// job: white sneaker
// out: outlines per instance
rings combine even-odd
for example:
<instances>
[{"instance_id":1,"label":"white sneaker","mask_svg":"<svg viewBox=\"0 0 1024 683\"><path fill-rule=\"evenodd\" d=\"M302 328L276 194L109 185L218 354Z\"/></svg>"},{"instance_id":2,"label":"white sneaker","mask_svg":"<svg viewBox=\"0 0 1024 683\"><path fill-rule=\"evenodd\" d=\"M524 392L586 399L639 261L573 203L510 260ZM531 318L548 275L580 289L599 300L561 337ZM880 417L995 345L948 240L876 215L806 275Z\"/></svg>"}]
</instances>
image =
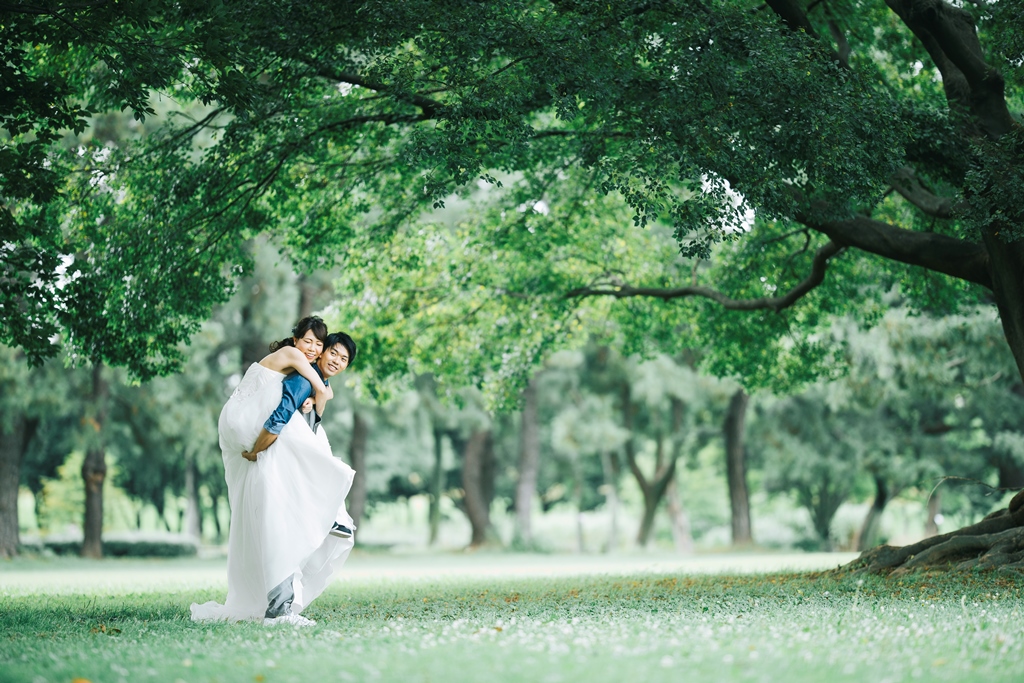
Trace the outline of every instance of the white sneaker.
<instances>
[{"instance_id":1,"label":"white sneaker","mask_svg":"<svg viewBox=\"0 0 1024 683\"><path fill-rule=\"evenodd\" d=\"M299 627L315 626L316 622L299 614L288 614L273 618L264 618L264 626L289 625Z\"/></svg>"},{"instance_id":2,"label":"white sneaker","mask_svg":"<svg viewBox=\"0 0 1024 683\"><path fill-rule=\"evenodd\" d=\"M348 527L335 522L332 527L329 533L332 536L343 538L351 538L353 535L353 531Z\"/></svg>"}]
</instances>

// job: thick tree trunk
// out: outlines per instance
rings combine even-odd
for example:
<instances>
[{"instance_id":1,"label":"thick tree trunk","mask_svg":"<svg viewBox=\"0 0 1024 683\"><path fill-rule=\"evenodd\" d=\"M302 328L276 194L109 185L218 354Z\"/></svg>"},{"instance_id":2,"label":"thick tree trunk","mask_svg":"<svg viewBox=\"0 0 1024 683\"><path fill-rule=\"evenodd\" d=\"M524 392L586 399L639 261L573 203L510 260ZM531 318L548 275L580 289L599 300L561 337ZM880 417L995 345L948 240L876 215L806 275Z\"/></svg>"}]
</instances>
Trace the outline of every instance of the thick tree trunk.
<instances>
[{"instance_id":1,"label":"thick tree trunk","mask_svg":"<svg viewBox=\"0 0 1024 683\"><path fill-rule=\"evenodd\" d=\"M1011 501L1008 507L991 514L979 522L956 531L924 539L917 543L901 547L883 545L867 551L847 567L853 570L898 575L922 569L952 569L1024 568L1024 492L1019 492Z\"/></svg>"},{"instance_id":2,"label":"thick tree trunk","mask_svg":"<svg viewBox=\"0 0 1024 683\"><path fill-rule=\"evenodd\" d=\"M488 491L489 487L487 480L489 469L493 469L487 461L493 457L491 451L491 432L487 429L481 429L472 433L466 442L463 451L463 482L465 511L472 528L470 547L478 547L487 542L490 529L490 524Z\"/></svg>"},{"instance_id":3,"label":"thick tree trunk","mask_svg":"<svg viewBox=\"0 0 1024 683\"><path fill-rule=\"evenodd\" d=\"M437 543L439 536L440 519L441 517L440 504L443 486L443 442L444 434L441 429L435 428L433 433L434 437L434 463L430 483L428 520L429 518L429 545L433 546Z\"/></svg>"},{"instance_id":4,"label":"thick tree trunk","mask_svg":"<svg viewBox=\"0 0 1024 683\"><path fill-rule=\"evenodd\" d=\"M874 545L874 541L883 511L891 498L887 482L875 474L876 495L865 517L857 537L856 550L862 552Z\"/></svg>"},{"instance_id":5,"label":"thick tree trunk","mask_svg":"<svg viewBox=\"0 0 1024 683\"><path fill-rule=\"evenodd\" d=\"M19 538L18 496L20 480L20 468L26 448L38 425L38 419L31 419L19 414L12 418L10 431L0 434L0 558L11 558L18 554Z\"/></svg>"},{"instance_id":6,"label":"thick tree trunk","mask_svg":"<svg viewBox=\"0 0 1024 683\"><path fill-rule=\"evenodd\" d=\"M532 511L538 480L540 443L539 434L536 378L533 378L523 392L523 409L521 417L518 468L518 479L515 496L516 526L514 536L516 545L528 548L533 544L532 525Z\"/></svg>"},{"instance_id":7,"label":"thick tree trunk","mask_svg":"<svg viewBox=\"0 0 1024 683\"><path fill-rule=\"evenodd\" d=\"M1015 360L1020 374L1024 379L1024 238L1008 244L999 237L986 230L982 232L983 241L989 253L989 270L991 274L994 294L1005 336ZM1003 234L1013 234L1009 228Z\"/></svg>"},{"instance_id":8,"label":"thick tree trunk","mask_svg":"<svg viewBox=\"0 0 1024 683\"><path fill-rule=\"evenodd\" d=\"M670 519L674 544L677 552L684 554L692 554L694 550L694 542L690 522L688 516L680 498L677 481L674 476L668 485L666 493L666 508Z\"/></svg>"},{"instance_id":9,"label":"thick tree trunk","mask_svg":"<svg viewBox=\"0 0 1024 683\"><path fill-rule=\"evenodd\" d=\"M898 575L922 569L947 569L1024 568L1024 492L1019 492L1011 501L1008 507L991 514L980 522L946 534L932 535L917 543L902 547L882 546L866 551L850 567L855 570ZM989 256L988 266L994 295L1006 338L1020 373L1024 378L1024 240L1007 243L989 230L982 230L982 237ZM929 505L929 517L926 528L930 532L938 530L934 518L938 511L938 497L934 494Z\"/></svg>"},{"instance_id":10,"label":"thick tree trunk","mask_svg":"<svg viewBox=\"0 0 1024 683\"><path fill-rule=\"evenodd\" d=\"M735 392L730 401L723 428L725 445L726 468L731 510L731 525L733 546L749 545L753 543L751 527L749 495L746 476L745 417L749 398L742 388Z\"/></svg>"},{"instance_id":11,"label":"thick tree trunk","mask_svg":"<svg viewBox=\"0 0 1024 683\"><path fill-rule=\"evenodd\" d=\"M348 500L347 509L357 527L364 513L367 498L366 475L366 450L368 438L368 423L356 408L353 412L353 430L349 450L349 461L351 466L356 472Z\"/></svg>"},{"instance_id":12,"label":"thick tree trunk","mask_svg":"<svg viewBox=\"0 0 1024 683\"><path fill-rule=\"evenodd\" d=\"M103 490L107 469L105 458L105 443L104 434L108 388L107 384L103 377L103 367L101 363L94 363L92 372L91 425L96 433L90 435L89 443L81 471L85 487L84 536L81 551L81 557L98 559L102 557Z\"/></svg>"}]
</instances>

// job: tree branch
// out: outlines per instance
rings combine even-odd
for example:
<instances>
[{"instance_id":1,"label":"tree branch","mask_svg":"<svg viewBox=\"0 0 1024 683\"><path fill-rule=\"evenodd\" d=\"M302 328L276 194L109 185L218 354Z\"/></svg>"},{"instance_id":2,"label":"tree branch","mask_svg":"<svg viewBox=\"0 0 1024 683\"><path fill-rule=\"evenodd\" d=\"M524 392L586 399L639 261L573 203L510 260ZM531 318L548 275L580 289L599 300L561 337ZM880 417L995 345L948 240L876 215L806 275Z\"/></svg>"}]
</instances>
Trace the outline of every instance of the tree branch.
<instances>
[{"instance_id":1,"label":"tree branch","mask_svg":"<svg viewBox=\"0 0 1024 683\"><path fill-rule=\"evenodd\" d=\"M971 15L963 9L954 7L943 0L886 0L886 4L891 8L922 42L943 77L943 85L950 103L966 105L984 133L993 139L997 139L1010 130L1014 124L1004 97L1004 80L1000 73L986 63Z\"/></svg>"},{"instance_id":2,"label":"tree branch","mask_svg":"<svg viewBox=\"0 0 1024 683\"><path fill-rule=\"evenodd\" d=\"M890 186L908 201L926 214L933 217L947 219L952 217L953 201L949 198L936 195L926 189L920 180L909 167L903 167L890 178Z\"/></svg>"},{"instance_id":3,"label":"tree branch","mask_svg":"<svg viewBox=\"0 0 1024 683\"><path fill-rule=\"evenodd\" d=\"M991 289L992 283L988 268L988 251L983 245L936 233L926 233L899 228L864 216L840 221L818 222L799 214L796 219L810 228L827 236L836 243L869 252L896 261L925 268L984 286Z\"/></svg>"},{"instance_id":4,"label":"tree branch","mask_svg":"<svg viewBox=\"0 0 1024 683\"><path fill-rule=\"evenodd\" d=\"M813 259L811 273L785 295L777 297L764 297L753 299L734 299L722 293L707 287L695 286L670 289L634 287L627 285L619 285L609 288L589 287L577 288L566 294L564 298L576 298L594 296L612 296L616 298L636 297L640 296L658 298L665 300L690 297L703 297L711 300L730 310L757 310L768 309L779 312L789 307L823 282L827 267L828 260L842 251L843 247L831 240L817 250Z\"/></svg>"},{"instance_id":5,"label":"tree branch","mask_svg":"<svg viewBox=\"0 0 1024 683\"><path fill-rule=\"evenodd\" d=\"M377 92L391 94L396 100L406 102L420 109L427 118L436 118L444 107L441 102L417 93L399 90L382 83L370 81L350 72L334 72L322 66L317 65L316 69L318 75L329 80L346 83Z\"/></svg>"},{"instance_id":6,"label":"tree branch","mask_svg":"<svg viewBox=\"0 0 1024 683\"><path fill-rule=\"evenodd\" d=\"M804 30L809 36L818 37L806 14L800 6L795 0L767 0L767 4L787 25L791 29L795 31Z\"/></svg>"}]
</instances>

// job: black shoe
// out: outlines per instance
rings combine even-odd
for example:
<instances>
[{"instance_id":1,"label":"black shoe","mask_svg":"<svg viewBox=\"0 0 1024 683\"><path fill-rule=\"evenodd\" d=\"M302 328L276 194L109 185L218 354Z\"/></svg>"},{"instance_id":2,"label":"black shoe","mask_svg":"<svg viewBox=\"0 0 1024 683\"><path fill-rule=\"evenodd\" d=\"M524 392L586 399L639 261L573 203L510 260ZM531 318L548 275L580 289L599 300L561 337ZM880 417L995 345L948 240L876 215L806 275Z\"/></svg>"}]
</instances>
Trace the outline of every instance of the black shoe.
<instances>
[{"instance_id":1,"label":"black shoe","mask_svg":"<svg viewBox=\"0 0 1024 683\"><path fill-rule=\"evenodd\" d=\"M329 533L330 535L341 538L351 538L353 534L352 530L345 526L335 522L332 527Z\"/></svg>"}]
</instances>

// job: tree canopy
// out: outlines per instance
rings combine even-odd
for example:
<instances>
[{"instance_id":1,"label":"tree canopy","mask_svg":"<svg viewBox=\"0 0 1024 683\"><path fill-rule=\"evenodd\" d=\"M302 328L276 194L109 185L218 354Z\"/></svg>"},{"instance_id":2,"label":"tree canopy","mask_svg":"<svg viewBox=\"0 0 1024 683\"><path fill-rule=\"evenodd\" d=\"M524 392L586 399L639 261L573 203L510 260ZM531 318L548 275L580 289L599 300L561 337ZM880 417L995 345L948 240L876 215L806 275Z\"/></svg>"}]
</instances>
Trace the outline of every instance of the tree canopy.
<instances>
[{"instance_id":1,"label":"tree canopy","mask_svg":"<svg viewBox=\"0 0 1024 683\"><path fill-rule=\"evenodd\" d=\"M1019 367L1024 361L1024 244L1021 237L1022 4L1017 0L955 6L941 0L713 2L560 0L283 2L249 0L216 4L179 2L7 3L3 6L3 188L2 338L39 359L53 352L53 330L80 357L128 366L141 377L174 369L181 344L230 288L230 268L248 268L242 242L260 231L276 231L297 261L313 266L343 255L353 272L373 265L382 247L415 218L487 183L507 211L551 197L570 198L544 226L514 221L489 237L496 250L504 240L525 268L559 244L580 251L608 234L579 228L606 196L629 209L617 232L661 227L674 237L678 254L649 253L666 267L655 275L616 262L527 285L554 297L703 298L728 310L757 312L769 340L792 334L811 347L819 314L857 309L898 282L926 307L979 298L996 303ZM185 114L163 117L155 134L106 141L98 116L119 107L150 123L167 100ZM743 358L766 343L722 343L718 360L727 370L751 370ZM750 319L725 315L706 324L708 332L739 331Z\"/></svg>"}]
</instances>

